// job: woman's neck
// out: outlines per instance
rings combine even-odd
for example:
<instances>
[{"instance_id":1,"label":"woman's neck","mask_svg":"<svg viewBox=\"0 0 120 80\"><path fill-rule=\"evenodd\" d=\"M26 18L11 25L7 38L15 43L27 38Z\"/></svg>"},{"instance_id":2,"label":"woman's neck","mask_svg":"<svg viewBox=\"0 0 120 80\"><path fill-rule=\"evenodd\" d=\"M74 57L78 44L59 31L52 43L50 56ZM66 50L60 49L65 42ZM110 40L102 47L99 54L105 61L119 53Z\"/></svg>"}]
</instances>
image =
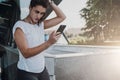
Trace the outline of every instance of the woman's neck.
<instances>
[{"instance_id":1,"label":"woman's neck","mask_svg":"<svg viewBox=\"0 0 120 80\"><path fill-rule=\"evenodd\" d=\"M25 19L22 20L24 21L31 24L35 24L31 19L31 18L27 16Z\"/></svg>"}]
</instances>

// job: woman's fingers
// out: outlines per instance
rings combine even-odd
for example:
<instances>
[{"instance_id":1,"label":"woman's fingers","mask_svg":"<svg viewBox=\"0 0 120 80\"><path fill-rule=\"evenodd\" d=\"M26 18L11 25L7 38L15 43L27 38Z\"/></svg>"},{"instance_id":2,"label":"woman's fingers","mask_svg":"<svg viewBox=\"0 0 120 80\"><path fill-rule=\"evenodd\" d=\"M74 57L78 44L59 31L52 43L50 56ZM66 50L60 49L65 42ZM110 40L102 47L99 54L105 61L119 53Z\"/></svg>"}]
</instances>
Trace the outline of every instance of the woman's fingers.
<instances>
[{"instance_id":1,"label":"woman's fingers","mask_svg":"<svg viewBox=\"0 0 120 80\"><path fill-rule=\"evenodd\" d=\"M61 34L60 32L56 32L54 31L50 34L49 41L54 44L59 38L60 38Z\"/></svg>"}]
</instances>

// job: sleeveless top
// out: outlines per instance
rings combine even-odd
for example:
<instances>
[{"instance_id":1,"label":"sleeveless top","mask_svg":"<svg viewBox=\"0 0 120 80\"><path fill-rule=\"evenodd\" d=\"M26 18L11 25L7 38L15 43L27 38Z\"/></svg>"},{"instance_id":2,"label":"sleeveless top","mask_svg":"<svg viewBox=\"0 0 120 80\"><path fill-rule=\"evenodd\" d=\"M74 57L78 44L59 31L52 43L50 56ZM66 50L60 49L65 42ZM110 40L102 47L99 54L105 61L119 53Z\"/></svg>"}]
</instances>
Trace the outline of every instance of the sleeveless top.
<instances>
[{"instance_id":1,"label":"sleeveless top","mask_svg":"<svg viewBox=\"0 0 120 80\"><path fill-rule=\"evenodd\" d=\"M20 28L23 32L26 38L27 42L29 48L35 47L43 43L44 43L44 24L43 22L38 25L39 24L30 24L26 22L22 21L17 21L13 27L13 38L14 36L15 30L18 28ZM29 58L25 58L22 54L20 50L18 49L19 54L19 58L18 63L17 65L18 69L23 70L28 72L39 73L43 71L45 66L44 53L44 51L36 55Z\"/></svg>"}]
</instances>

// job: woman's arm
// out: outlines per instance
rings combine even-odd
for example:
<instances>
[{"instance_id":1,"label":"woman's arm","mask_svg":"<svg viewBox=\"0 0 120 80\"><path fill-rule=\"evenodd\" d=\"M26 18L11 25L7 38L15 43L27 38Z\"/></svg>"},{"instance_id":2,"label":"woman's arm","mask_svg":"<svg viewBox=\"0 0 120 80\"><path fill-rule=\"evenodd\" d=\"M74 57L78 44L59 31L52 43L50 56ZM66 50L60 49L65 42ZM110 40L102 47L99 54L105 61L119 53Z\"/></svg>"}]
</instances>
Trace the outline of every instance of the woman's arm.
<instances>
[{"instance_id":1,"label":"woman's arm","mask_svg":"<svg viewBox=\"0 0 120 80\"><path fill-rule=\"evenodd\" d=\"M43 27L46 29L56 25L63 21L66 17L65 15L59 7L52 1L51 0L50 5L55 13L56 13L56 17L53 18L48 20L45 20L44 23L45 26Z\"/></svg>"},{"instance_id":2,"label":"woman's arm","mask_svg":"<svg viewBox=\"0 0 120 80\"><path fill-rule=\"evenodd\" d=\"M49 40L45 42L42 44L41 44L38 46L31 48L28 47L27 41L23 32L20 28L17 28L14 34L14 38L18 48L21 52L24 57L27 58L31 57L38 54L46 49L56 42L60 36L61 35L56 35L59 34L59 33L52 32L50 35Z\"/></svg>"}]
</instances>

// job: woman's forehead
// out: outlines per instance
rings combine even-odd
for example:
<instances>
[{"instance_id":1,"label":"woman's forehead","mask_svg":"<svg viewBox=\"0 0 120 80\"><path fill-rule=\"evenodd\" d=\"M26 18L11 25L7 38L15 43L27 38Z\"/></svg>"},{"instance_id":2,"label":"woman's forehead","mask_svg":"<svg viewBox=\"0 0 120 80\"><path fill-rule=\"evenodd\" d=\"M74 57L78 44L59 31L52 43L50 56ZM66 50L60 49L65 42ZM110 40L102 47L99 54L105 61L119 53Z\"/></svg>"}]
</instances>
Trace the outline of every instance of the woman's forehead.
<instances>
[{"instance_id":1,"label":"woman's forehead","mask_svg":"<svg viewBox=\"0 0 120 80\"><path fill-rule=\"evenodd\" d=\"M46 12L46 8L42 7L44 6L36 5L38 6L33 7L33 9L40 11Z\"/></svg>"}]
</instances>

